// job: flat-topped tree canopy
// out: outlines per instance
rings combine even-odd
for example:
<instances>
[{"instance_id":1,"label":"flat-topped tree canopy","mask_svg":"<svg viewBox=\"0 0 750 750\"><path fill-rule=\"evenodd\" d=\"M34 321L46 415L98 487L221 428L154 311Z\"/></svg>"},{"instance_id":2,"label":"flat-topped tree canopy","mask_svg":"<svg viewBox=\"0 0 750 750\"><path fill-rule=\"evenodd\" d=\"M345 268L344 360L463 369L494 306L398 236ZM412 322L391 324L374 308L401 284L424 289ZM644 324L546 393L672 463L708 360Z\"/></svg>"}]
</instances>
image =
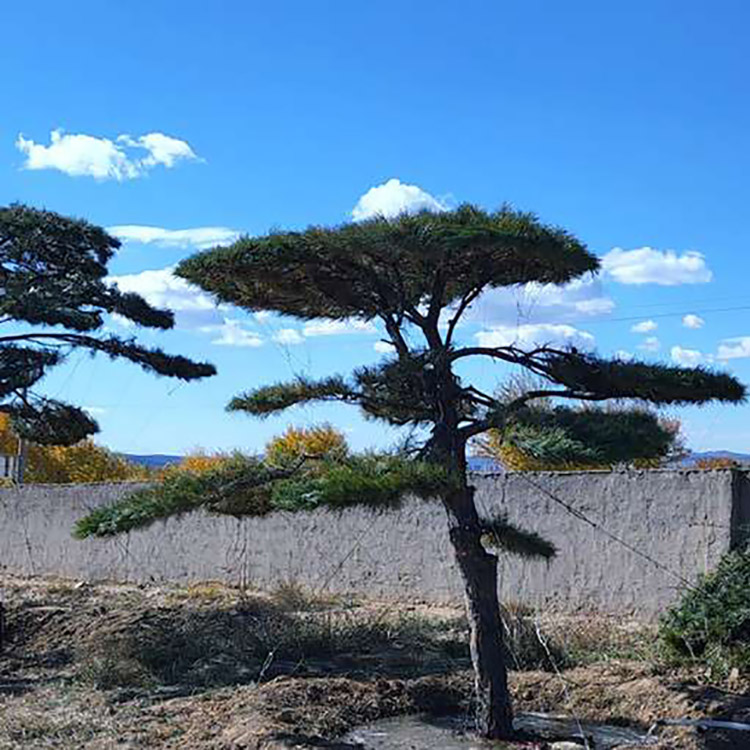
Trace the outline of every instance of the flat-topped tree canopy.
<instances>
[{"instance_id":1,"label":"flat-topped tree canopy","mask_svg":"<svg viewBox=\"0 0 750 750\"><path fill-rule=\"evenodd\" d=\"M261 237L244 237L228 247L211 249L179 263L176 273L222 300L252 311L271 310L305 319L324 317L333 319L360 318L417 313L419 306L442 308L489 288L529 283L563 283L599 268L599 261L585 246L565 230L541 223L534 215L505 208L490 213L468 204L442 213L423 212L391 218L380 217L330 228L312 227L300 232L273 232Z\"/></svg>"},{"instance_id":2,"label":"flat-topped tree canopy","mask_svg":"<svg viewBox=\"0 0 750 750\"><path fill-rule=\"evenodd\" d=\"M357 368L350 378L334 377L317 382L305 379L263 387L233 399L228 408L266 417L300 403L336 400L359 405L366 415L400 425L437 423L445 409L436 402L432 373L445 366L465 357L486 356L525 368L547 379L551 388L544 395L586 400L635 399L656 404L702 403L713 400L736 402L744 400L745 388L733 377L703 368L694 369L606 359L573 349L538 347L530 351L514 346L454 348L452 336L457 320L485 290L531 283L562 284L599 268L598 259L569 232L540 222L534 215L504 207L492 213L467 204L452 211L403 214L393 218L377 217L366 221L241 239L231 246L204 251L180 263L176 273L224 301L252 311L274 311L300 318L381 318L396 353L375 367ZM508 407L468 386L450 372L457 420L468 437L508 419ZM407 342L402 328L411 323L422 329L425 340ZM440 312L447 307L451 318L447 330L439 331Z\"/></svg>"},{"instance_id":3,"label":"flat-topped tree canopy","mask_svg":"<svg viewBox=\"0 0 750 750\"><path fill-rule=\"evenodd\" d=\"M545 357L540 369L554 382L563 384L585 398L587 393L602 399L635 399L659 405L679 405L698 404L713 400L722 402L735 403L743 401L746 395L746 387L730 374L699 366L690 368L634 361L608 360L593 354L568 351Z\"/></svg>"}]
</instances>

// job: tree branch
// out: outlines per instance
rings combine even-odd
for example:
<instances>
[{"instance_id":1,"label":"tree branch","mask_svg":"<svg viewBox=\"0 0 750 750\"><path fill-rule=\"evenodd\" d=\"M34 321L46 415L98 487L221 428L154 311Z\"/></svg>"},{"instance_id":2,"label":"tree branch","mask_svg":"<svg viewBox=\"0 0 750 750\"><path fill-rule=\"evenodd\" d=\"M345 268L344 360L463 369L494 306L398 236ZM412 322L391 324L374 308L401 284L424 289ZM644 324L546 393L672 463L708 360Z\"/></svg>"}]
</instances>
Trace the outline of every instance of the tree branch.
<instances>
[{"instance_id":1,"label":"tree branch","mask_svg":"<svg viewBox=\"0 0 750 750\"><path fill-rule=\"evenodd\" d=\"M445 342L446 347L450 347L455 329L458 322L461 317L471 304L481 293L485 287L485 284L481 284L463 296L456 310L455 314L451 319L448 326Z\"/></svg>"},{"instance_id":2,"label":"tree branch","mask_svg":"<svg viewBox=\"0 0 750 750\"><path fill-rule=\"evenodd\" d=\"M462 393L474 402L489 408L497 407L497 400L473 386L470 386L462 389Z\"/></svg>"},{"instance_id":3,"label":"tree branch","mask_svg":"<svg viewBox=\"0 0 750 750\"><path fill-rule=\"evenodd\" d=\"M409 349L398 323L391 314L384 314L380 316L384 323L392 344L394 345L400 357L406 357L409 353Z\"/></svg>"},{"instance_id":4,"label":"tree branch","mask_svg":"<svg viewBox=\"0 0 750 750\"><path fill-rule=\"evenodd\" d=\"M530 391L515 399L507 404L506 408L510 409L514 409L524 405L530 401L543 398L560 398L590 401L597 401L608 400L608 396L567 389L565 390L538 390Z\"/></svg>"},{"instance_id":5,"label":"tree branch","mask_svg":"<svg viewBox=\"0 0 750 750\"><path fill-rule=\"evenodd\" d=\"M519 353L511 347L466 347L453 352L448 356L451 362L464 358L472 356L486 356L491 358L498 359L513 364L521 364L523 357L519 356Z\"/></svg>"}]
</instances>

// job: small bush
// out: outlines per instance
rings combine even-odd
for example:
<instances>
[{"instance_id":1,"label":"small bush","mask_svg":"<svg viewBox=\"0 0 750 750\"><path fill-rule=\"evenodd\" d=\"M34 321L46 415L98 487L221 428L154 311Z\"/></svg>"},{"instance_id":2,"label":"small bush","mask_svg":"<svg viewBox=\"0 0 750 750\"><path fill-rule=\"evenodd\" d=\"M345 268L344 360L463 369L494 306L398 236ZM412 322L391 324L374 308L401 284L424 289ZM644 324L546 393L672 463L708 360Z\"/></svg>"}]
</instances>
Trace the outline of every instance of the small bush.
<instances>
[{"instance_id":1,"label":"small bush","mask_svg":"<svg viewBox=\"0 0 750 750\"><path fill-rule=\"evenodd\" d=\"M734 666L745 671L750 667L750 550L730 552L723 557L714 571L702 577L696 586L685 593L678 604L668 611L660 622L660 640L668 657L677 661L700 661L720 675L727 674Z\"/></svg>"},{"instance_id":2,"label":"small bush","mask_svg":"<svg viewBox=\"0 0 750 750\"><path fill-rule=\"evenodd\" d=\"M353 598L325 592L315 591L305 586L294 579L287 579L279 582L270 593L272 602L282 611L290 613L299 612L312 612L336 607L340 609L352 608Z\"/></svg>"}]
</instances>

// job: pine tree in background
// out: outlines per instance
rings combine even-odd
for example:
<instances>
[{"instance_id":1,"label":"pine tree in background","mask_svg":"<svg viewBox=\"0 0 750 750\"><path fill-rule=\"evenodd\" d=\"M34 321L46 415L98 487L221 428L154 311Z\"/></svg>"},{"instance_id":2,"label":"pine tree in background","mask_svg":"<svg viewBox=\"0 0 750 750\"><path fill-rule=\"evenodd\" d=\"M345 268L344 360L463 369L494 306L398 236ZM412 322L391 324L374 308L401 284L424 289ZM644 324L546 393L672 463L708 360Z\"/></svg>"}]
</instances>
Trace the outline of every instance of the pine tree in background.
<instances>
[{"instance_id":1,"label":"pine tree in background","mask_svg":"<svg viewBox=\"0 0 750 750\"><path fill-rule=\"evenodd\" d=\"M472 304L486 291L528 283L563 284L598 269L600 263L573 235L506 207L492 214L467 205L450 212L409 215L242 239L231 246L203 252L179 264L177 274L227 302L252 312L271 311L300 319L379 321L394 352L378 365L358 368L349 376L336 375L317 380L302 378L258 388L233 399L227 408L261 417L276 415L293 406L318 401L337 401L359 406L367 417L421 429L426 436L417 454L322 458L277 468L249 458L187 482L166 484L96 511L78 523L78 536L115 534L198 508L238 515L262 515L278 509L307 510L322 506L336 509L358 504L380 507L396 507L406 495L439 499L447 514L449 536L465 586L472 658L476 677L478 731L489 738L512 737L512 715L497 594L497 557L484 546L489 537L509 550L549 556L555 551L532 533L513 528L502 519L481 518L467 477L466 444L491 429L514 434L527 450L551 463L619 461L630 442L617 436L628 426L616 413L596 412L594 430L562 404L632 398L653 405L743 401L746 389L732 377L712 371L606 359L570 348L502 346L461 346L456 340L459 323ZM545 385L502 401L461 380L455 371L469 359L487 359L522 368L541 378ZM644 438L637 455L644 458L644 445L657 456L668 441L657 417L644 415L638 428ZM553 408L538 408L539 399L552 399ZM604 433L609 437L604 444L593 443Z\"/></svg>"},{"instance_id":2,"label":"pine tree in background","mask_svg":"<svg viewBox=\"0 0 750 750\"><path fill-rule=\"evenodd\" d=\"M679 420L664 417L641 404L610 403L602 405L585 402L573 408L556 405L548 398L540 398L528 403L536 410L539 421L536 425L523 424L510 428L489 430L475 439L472 446L472 454L496 460L508 471L559 471L612 470L617 467L656 468L687 455ZM526 375L509 378L494 395L497 400L506 404L530 391L544 389L544 380ZM582 461L578 460L580 453L577 448L568 461L549 452L548 443L557 434L568 440L576 440L582 446L593 446L597 449ZM654 429L654 419L662 429Z\"/></svg>"},{"instance_id":3,"label":"pine tree in background","mask_svg":"<svg viewBox=\"0 0 750 750\"><path fill-rule=\"evenodd\" d=\"M128 360L155 374L191 380L216 374L211 364L194 362L183 356L166 354L159 349L142 347L135 339L103 334L106 315L116 314L139 326L161 329L170 329L175 322L171 311L154 308L137 294L120 292L117 287L106 282L107 266L120 242L101 229L86 222L19 205L0 208L0 319L6 326L7 333L0 335L0 410L11 416L14 432L22 438L41 444L72 445L98 431L97 423L82 409L39 394L34 390L49 370L63 363L72 351L82 350Z\"/></svg>"}]
</instances>

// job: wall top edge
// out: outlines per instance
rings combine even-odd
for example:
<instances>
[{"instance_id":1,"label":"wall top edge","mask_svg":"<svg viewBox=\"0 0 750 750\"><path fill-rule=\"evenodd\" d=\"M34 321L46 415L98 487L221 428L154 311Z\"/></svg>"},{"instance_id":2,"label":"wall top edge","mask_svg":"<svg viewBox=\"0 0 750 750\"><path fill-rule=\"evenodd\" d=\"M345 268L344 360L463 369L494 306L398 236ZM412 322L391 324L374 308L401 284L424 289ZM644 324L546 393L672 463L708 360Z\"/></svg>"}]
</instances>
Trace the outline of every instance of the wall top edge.
<instances>
[{"instance_id":1,"label":"wall top edge","mask_svg":"<svg viewBox=\"0 0 750 750\"><path fill-rule=\"evenodd\" d=\"M500 470L486 471L468 471L469 476L476 477L530 476L558 476L591 475L599 476L604 475L641 475L662 474L677 475L700 474L723 474L730 475L734 474L745 475L750 474L750 469L739 468L735 467L708 469L689 467L682 467L678 468L663 468L643 469L631 468L608 470L604 469L588 470L577 470L565 471L559 470L537 471L504 471Z\"/></svg>"}]
</instances>

